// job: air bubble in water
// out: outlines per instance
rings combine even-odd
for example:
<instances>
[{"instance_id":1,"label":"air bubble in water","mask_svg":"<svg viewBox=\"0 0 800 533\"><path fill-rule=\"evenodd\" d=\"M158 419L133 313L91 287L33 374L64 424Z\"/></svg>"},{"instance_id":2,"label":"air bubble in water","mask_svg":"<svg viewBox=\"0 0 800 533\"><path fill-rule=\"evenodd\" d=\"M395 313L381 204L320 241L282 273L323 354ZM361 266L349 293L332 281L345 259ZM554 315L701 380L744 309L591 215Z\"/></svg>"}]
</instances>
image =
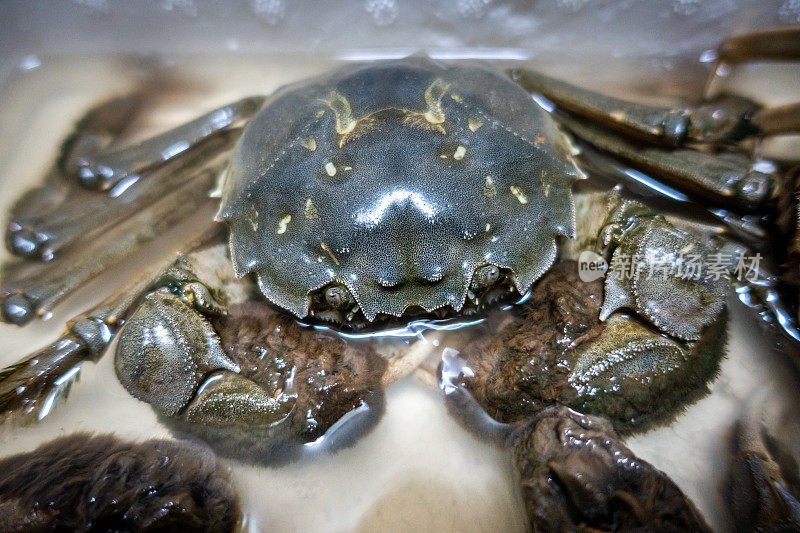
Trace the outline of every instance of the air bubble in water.
<instances>
[{"instance_id":1,"label":"air bubble in water","mask_svg":"<svg viewBox=\"0 0 800 533\"><path fill-rule=\"evenodd\" d=\"M252 0L251 4L254 12L258 17L269 24L274 25L278 23L284 18L286 7L285 0Z\"/></svg>"},{"instance_id":2,"label":"air bubble in water","mask_svg":"<svg viewBox=\"0 0 800 533\"><path fill-rule=\"evenodd\" d=\"M781 21L785 23L800 23L800 0L785 0L778 10L778 16Z\"/></svg>"},{"instance_id":3,"label":"air bubble in water","mask_svg":"<svg viewBox=\"0 0 800 533\"><path fill-rule=\"evenodd\" d=\"M676 14L688 16L694 14L699 10L700 6L702 0L675 0L673 4L673 10Z\"/></svg>"},{"instance_id":4,"label":"air bubble in water","mask_svg":"<svg viewBox=\"0 0 800 533\"><path fill-rule=\"evenodd\" d=\"M73 0L74 3L88 8L100 11L106 11L109 7L108 0Z\"/></svg>"},{"instance_id":5,"label":"air bubble in water","mask_svg":"<svg viewBox=\"0 0 800 533\"><path fill-rule=\"evenodd\" d=\"M193 0L161 0L161 8L166 11L173 11L187 15L194 18L198 14L197 7Z\"/></svg>"},{"instance_id":6,"label":"air bubble in water","mask_svg":"<svg viewBox=\"0 0 800 533\"><path fill-rule=\"evenodd\" d=\"M560 11L564 13L571 14L577 13L589 4L590 0L558 0L557 5Z\"/></svg>"},{"instance_id":7,"label":"air bubble in water","mask_svg":"<svg viewBox=\"0 0 800 533\"><path fill-rule=\"evenodd\" d=\"M487 11L493 0L458 0L458 11L464 17L477 19L483 17Z\"/></svg>"},{"instance_id":8,"label":"air bubble in water","mask_svg":"<svg viewBox=\"0 0 800 533\"><path fill-rule=\"evenodd\" d=\"M398 6L396 0L366 0L365 5L365 9L371 16L376 25L381 26L385 26L394 22L398 15Z\"/></svg>"}]
</instances>

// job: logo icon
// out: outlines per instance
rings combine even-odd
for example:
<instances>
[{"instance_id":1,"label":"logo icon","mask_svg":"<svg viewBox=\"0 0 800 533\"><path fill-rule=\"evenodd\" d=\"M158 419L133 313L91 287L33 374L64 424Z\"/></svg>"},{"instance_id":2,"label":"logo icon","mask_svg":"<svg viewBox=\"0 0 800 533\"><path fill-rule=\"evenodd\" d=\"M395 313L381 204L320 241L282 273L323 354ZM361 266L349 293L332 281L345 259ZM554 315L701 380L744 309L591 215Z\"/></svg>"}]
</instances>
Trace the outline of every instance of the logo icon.
<instances>
[{"instance_id":1,"label":"logo icon","mask_svg":"<svg viewBox=\"0 0 800 533\"><path fill-rule=\"evenodd\" d=\"M581 253L578 260L578 268L579 278L584 282L590 282L598 279L604 277L608 269L608 264L604 257L592 251L586 250Z\"/></svg>"}]
</instances>

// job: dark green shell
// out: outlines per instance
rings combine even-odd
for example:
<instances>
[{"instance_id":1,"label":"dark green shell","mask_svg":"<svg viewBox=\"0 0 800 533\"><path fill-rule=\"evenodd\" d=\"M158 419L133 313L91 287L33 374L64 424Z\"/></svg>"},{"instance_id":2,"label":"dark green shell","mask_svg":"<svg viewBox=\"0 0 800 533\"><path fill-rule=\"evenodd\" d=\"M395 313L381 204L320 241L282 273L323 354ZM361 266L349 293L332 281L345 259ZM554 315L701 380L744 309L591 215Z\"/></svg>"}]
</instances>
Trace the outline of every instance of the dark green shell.
<instances>
[{"instance_id":1,"label":"dark green shell","mask_svg":"<svg viewBox=\"0 0 800 533\"><path fill-rule=\"evenodd\" d=\"M348 287L369 321L379 314L400 315L411 306L431 310L448 305L460 311L475 269L488 263L511 269L517 289L523 293L551 266L556 256L556 235L573 236L575 223L571 186L578 173L551 118L521 88L502 74L484 67L443 64L419 57L401 60L347 66L322 77L288 86L277 92L246 127L238 143L227 176L219 218L230 225L233 262L239 275L254 271L265 297L302 318L308 313L309 293L335 280Z\"/></svg>"}]
</instances>

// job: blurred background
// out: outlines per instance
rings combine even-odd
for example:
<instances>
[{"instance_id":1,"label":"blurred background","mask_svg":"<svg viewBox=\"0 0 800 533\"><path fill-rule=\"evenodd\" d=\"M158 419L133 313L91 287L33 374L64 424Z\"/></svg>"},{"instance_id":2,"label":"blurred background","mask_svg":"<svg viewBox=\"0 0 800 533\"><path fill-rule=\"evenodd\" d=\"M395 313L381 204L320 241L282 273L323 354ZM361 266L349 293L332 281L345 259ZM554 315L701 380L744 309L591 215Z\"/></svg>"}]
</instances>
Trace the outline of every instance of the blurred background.
<instances>
[{"instance_id":1,"label":"blurred background","mask_svg":"<svg viewBox=\"0 0 800 533\"><path fill-rule=\"evenodd\" d=\"M648 57L666 64L683 59L698 59L702 52L715 46L723 36L751 29L800 22L800 0L556 0L544 1L498 0L356 0L349 2L306 0L5 0L0 7L0 69L14 68L31 55L117 53L167 55L207 54L219 52L324 55L344 58L403 55L420 49L435 55L507 57L521 59L546 56L615 58Z\"/></svg>"}]
</instances>

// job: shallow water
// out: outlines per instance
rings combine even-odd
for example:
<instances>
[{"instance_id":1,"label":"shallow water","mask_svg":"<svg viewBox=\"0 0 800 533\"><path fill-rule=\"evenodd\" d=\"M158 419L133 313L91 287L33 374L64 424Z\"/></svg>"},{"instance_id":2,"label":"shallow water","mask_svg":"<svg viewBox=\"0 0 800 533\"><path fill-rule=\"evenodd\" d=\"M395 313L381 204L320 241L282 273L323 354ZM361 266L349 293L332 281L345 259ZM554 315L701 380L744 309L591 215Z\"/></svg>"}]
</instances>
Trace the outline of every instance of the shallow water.
<instances>
[{"instance_id":1,"label":"shallow water","mask_svg":"<svg viewBox=\"0 0 800 533\"><path fill-rule=\"evenodd\" d=\"M395 530L525 531L525 518L508 452L472 437L447 414L439 389L423 376L414 373L387 390L387 411L375 429L349 449L278 467L257 467L229 460L250 530L354 531ZM85 110L101 98L123 93L153 75L170 89L153 89L154 106L147 119L135 127L138 139L245 95L267 93L285 83L314 74L331 65L325 60L241 56L235 59L210 57L157 65L133 58L81 57L53 60L37 57L38 65L19 74L0 89L0 198L5 208L49 167L65 134ZM725 468L725 436L747 403L769 398L778 413L789 409L794 404L797 382L785 357L771 349L773 341L748 312L731 297L733 310L728 355L709 396L689 407L673 424L629 439L627 443L636 454L668 473L718 530L730 529L720 490L720 474ZM147 405L132 398L116 380L110 353L96 365L87 364L67 400L40 424L0 434L1 455L32 449L40 442L73 431L113 432L124 438L143 439L170 434ZM52 319L22 328L0 324L5 349L0 358L3 367L57 337L64 321L107 293L126 276L136 271L137 264L129 263L100 278L54 311ZM619 79L634 79L635 65L613 75L595 66L595 88L631 93L646 99L675 92L676 85L661 71L663 81L623 84ZM169 253L170 245L191 229L190 221L172 235L153 244L142 256ZM540 67L569 77L592 76L592 70L555 62ZM435 342L435 335L423 336L431 352L429 366L436 367L446 346ZM211 217L214 209L211 204L196 217ZM697 76L689 78L688 86L697 86Z\"/></svg>"}]
</instances>

